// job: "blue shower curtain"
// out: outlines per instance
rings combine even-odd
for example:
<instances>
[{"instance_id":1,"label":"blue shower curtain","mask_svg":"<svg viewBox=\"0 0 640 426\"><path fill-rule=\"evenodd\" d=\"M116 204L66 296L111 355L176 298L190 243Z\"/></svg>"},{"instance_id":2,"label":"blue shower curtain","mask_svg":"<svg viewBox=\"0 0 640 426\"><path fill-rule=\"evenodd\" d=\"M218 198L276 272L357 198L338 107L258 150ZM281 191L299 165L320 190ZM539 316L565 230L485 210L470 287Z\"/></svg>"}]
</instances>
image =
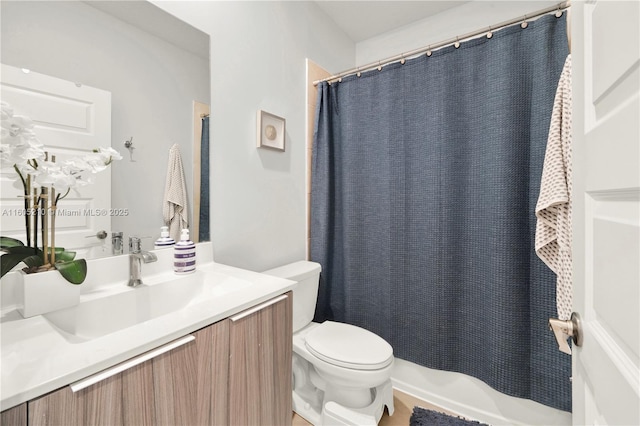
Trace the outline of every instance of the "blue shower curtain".
<instances>
[{"instance_id":1,"label":"blue shower curtain","mask_svg":"<svg viewBox=\"0 0 640 426\"><path fill-rule=\"evenodd\" d=\"M200 186L201 184L199 219L199 241L210 241L210 223L209 219L210 207L210 201L209 178L210 172L209 168L210 164L209 135L209 116L202 117L201 145L200 168Z\"/></svg>"},{"instance_id":2,"label":"blue shower curtain","mask_svg":"<svg viewBox=\"0 0 640 426\"><path fill-rule=\"evenodd\" d=\"M324 267L315 321L330 319L357 325L377 333L392 344L395 356L427 367L464 373L478 378L505 394L531 399L568 412L571 408L570 357L559 352L552 333L548 331L547 318L555 316L555 277L536 256L534 250L535 210L554 95L564 60L568 53L565 17L544 16L524 29L517 26L495 32L491 40L483 37L443 49L421 57L344 79L339 84L320 83L313 148L312 189L311 258Z\"/></svg>"}]
</instances>

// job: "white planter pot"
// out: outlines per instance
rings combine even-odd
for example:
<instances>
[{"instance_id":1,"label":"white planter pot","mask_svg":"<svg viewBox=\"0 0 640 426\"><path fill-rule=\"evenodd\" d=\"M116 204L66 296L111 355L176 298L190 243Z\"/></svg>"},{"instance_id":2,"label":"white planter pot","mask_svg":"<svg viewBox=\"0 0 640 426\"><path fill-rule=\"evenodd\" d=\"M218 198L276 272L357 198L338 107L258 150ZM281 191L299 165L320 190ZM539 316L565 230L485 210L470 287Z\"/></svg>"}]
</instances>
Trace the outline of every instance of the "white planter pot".
<instances>
[{"instance_id":1,"label":"white planter pot","mask_svg":"<svg viewBox=\"0 0 640 426\"><path fill-rule=\"evenodd\" d=\"M18 311L25 318L43 314L77 305L80 298L80 286L72 284L65 280L57 270L30 274L19 271L19 276L22 280L19 284L19 304Z\"/></svg>"}]
</instances>

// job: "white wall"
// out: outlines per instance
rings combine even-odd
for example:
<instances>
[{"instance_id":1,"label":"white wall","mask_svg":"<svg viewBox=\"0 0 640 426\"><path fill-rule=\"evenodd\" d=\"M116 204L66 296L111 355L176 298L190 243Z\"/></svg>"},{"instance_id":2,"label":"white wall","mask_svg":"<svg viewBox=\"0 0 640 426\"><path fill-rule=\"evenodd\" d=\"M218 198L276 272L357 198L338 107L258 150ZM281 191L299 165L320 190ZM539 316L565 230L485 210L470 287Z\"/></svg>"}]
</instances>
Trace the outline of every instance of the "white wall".
<instances>
[{"instance_id":1,"label":"white wall","mask_svg":"<svg viewBox=\"0 0 640 426\"><path fill-rule=\"evenodd\" d=\"M211 36L212 109L211 114L211 154L212 222L211 233L216 261L258 271L305 258L306 230L305 174L306 147L305 110L306 104L305 57L331 70L340 70L354 66L355 46L313 2L237 2L233 1L199 2L154 1L155 4ZM286 153L256 149L256 113L260 108L286 119Z\"/></svg>"},{"instance_id":2,"label":"white wall","mask_svg":"<svg viewBox=\"0 0 640 426\"><path fill-rule=\"evenodd\" d=\"M428 18L358 43L356 47L356 62L358 66L374 62L416 49L420 48L481 29L533 12L555 5L560 1L535 0L521 1L490 1L476 0L448 10Z\"/></svg>"},{"instance_id":3,"label":"white wall","mask_svg":"<svg viewBox=\"0 0 640 426\"><path fill-rule=\"evenodd\" d=\"M1 59L3 63L95 87L112 92L112 146L122 154L124 159L112 164L112 207L129 209L129 217L112 217L112 231L124 231L126 240L130 235L152 236L142 242L145 248L152 248L163 222L162 209L169 148L173 143L180 143L190 202L192 201L193 100L210 103L208 55L200 56L81 2L64 2L56 1L34 2L2 1L2 40ZM134 162L130 162L129 153L123 145L129 137L134 137ZM182 32L189 31L183 23Z\"/></svg>"}]
</instances>

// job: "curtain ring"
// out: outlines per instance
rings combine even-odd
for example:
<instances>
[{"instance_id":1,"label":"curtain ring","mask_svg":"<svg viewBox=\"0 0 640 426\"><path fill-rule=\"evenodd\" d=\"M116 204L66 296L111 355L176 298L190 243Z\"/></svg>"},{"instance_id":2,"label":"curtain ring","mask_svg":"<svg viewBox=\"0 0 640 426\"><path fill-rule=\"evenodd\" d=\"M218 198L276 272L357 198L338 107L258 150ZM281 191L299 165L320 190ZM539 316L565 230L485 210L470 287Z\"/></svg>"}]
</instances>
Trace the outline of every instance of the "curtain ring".
<instances>
[{"instance_id":1,"label":"curtain ring","mask_svg":"<svg viewBox=\"0 0 640 426\"><path fill-rule=\"evenodd\" d=\"M527 16L525 15L524 14L523 21L520 26L521 26L522 29L526 29L528 26L527 20L526 22Z\"/></svg>"},{"instance_id":2,"label":"curtain ring","mask_svg":"<svg viewBox=\"0 0 640 426\"><path fill-rule=\"evenodd\" d=\"M381 71L382 70L382 66L380 60L378 63L378 68L377 66L378 71Z\"/></svg>"},{"instance_id":3,"label":"curtain ring","mask_svg":"<svg viewBox=\"0 0 640 426\"><path fill-rule=\"evenodd\" d=\"M361 73L359 69L360 68L356 68L356 75L357 77L361 77Z\"/></svg>"},{"instance_id":4,"label":"curtain ring","mask_svg":"<svg viewBox=\"0 0 640 426\"><path fill-rule=\"evenodd\" d=\"M401 56L402 57L400 62L403 66L406 62L406 61L404 57L404 53L402 53Z\"/></svg>"},{"instance_id":5,"label":"curtain ring","mask_svg":"<svg viewBox=\"0 0 640 426\"><path fill-rule=\"evenodd\" d=\"M563 14L563 12L560 7L560 4L558 4L558 8L555 14L556 19L557 18L560 18Z\"/></svg>"},{"instance_id":6,"label":"curtain ring","mask_svg":"<svg viewBox=\"0 0 640 426\"><path fill-rule=\"evenodd\" d=\"M458 41L458 37L456 37L456 43L455 41L454 46L457 50L460 46L460 42Z\"/></svg>"},{"instance_id":7,"label":"curtain ring","mask_svg":"<svg viewBox=\"0 0 640 426\"><path fill-rule=\"evenodd\" d=\"M486 35L487 39L491 39L493 35L491 26L490 25L488 33Z\"/></svg>"},{"instance_id":8,"label":"curtain ring","mask_svg":"<svg viewBox=\"0 0 640 426\"><path fill-rule=\"evenodd\" d=\"M342 81L342 77L340 77L339 79L338 77L338 82L341 83Z\"/></svg>"},{"instance_id":9,"label":"curtain ring","mask_svg":"<svg viewBox=\"0 0 640 426\"><path fill-rule=\"evenodd\" d=\"M429 44L426 54L428 58L429 57L432 55L432 52Z\"/></svg>"}]
</instances>

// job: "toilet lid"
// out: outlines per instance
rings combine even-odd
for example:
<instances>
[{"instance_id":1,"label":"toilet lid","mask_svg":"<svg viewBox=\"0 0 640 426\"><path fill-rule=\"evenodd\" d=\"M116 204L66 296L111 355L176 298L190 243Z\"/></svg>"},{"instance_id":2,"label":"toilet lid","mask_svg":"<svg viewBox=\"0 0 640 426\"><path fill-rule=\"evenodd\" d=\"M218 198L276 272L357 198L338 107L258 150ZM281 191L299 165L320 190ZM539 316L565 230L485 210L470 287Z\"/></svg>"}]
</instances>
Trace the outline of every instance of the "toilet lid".
<instances>
[{"instance_id":1,"label":"toilet lid","mask_svg":"<svg viewBox=\"0 0 640 426\"><path fill-rule=\"evenodd\" d=\"M306 348L315 356L326 362L342 367L360 370L370 370L383 368L389 365L393 360L393 351L391 345L374 333L359 327L348 324L326 321L309 332L305 339Z\"/></svg>"}]
</instances>

